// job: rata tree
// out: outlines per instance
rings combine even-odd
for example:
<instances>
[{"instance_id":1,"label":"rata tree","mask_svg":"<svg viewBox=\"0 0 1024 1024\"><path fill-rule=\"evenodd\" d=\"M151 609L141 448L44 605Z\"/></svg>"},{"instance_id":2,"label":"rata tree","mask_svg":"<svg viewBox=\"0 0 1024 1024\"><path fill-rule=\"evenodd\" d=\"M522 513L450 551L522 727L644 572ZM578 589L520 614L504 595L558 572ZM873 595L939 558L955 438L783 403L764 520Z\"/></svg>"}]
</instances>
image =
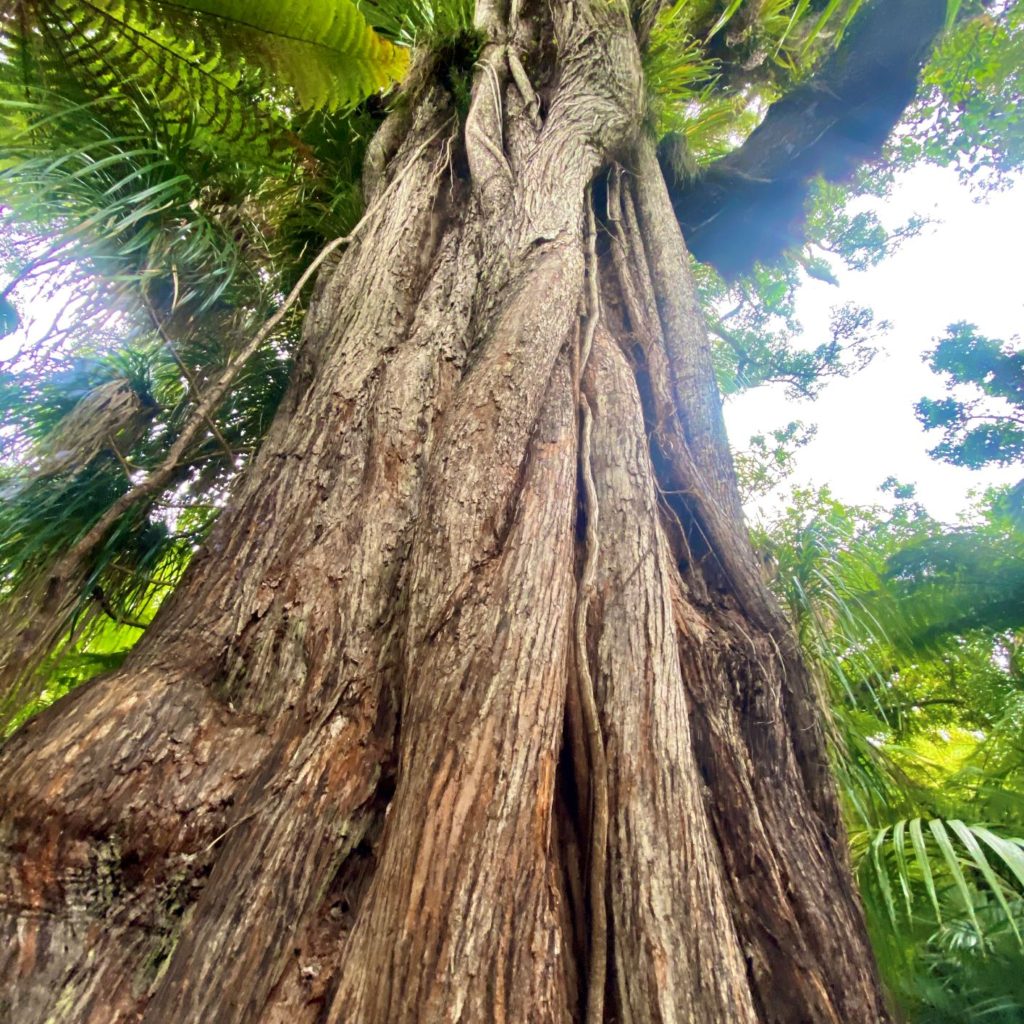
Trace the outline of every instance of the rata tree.
<instances>
[{"instance_id":1,"label":"rata tree","mask_svg":"<svg viewBox=\"0 0 1024 1024\"><path fill-rule=\"evenodd\" d=\"M22 0L3 3L4 201L18 267L0 313L10 325L19 288L47 279L73 294L74 327L57 327L5 377L6 435L21 468L5 470L3 679L15 717L88 630L147 628L125 659L20 726L0 751L3 1009L17 1022L525 1021L872 1022L887 1019L852 878L813 685L747 539L685 238L729 278L799 242L803 200L815 174L841 178L874 154L914 93L919 66L951 13L944 2L642 0L248 3L225 0ZM319 270L304 316L296 305Z\"/></svg>"}]
</instances>

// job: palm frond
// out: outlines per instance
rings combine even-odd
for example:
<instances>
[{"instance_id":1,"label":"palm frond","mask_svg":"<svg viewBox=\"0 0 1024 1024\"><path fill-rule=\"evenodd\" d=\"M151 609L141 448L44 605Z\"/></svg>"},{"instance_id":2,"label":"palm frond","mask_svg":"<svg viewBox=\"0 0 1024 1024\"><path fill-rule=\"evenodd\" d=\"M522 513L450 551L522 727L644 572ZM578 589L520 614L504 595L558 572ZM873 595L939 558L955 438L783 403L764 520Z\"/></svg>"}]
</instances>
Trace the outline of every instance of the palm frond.
<instances>
[{"instance_id":1,"label":"palm frond","mask_svg":"<svg viewBox=\"0 0 1024 1024\"><path fill-rule=\"evenodd\" d=\"M951 916L964 915L979 936L985 932L979 910L989 904L1001 911L1002 916L987 923L1007 927L1023 950L1024 943L1018 923L1024 903L1024 840L1014 836L1000 836L992 827L981 824L967 824L957 819L915 817L854 834L853 840L862 880L880 894L886 913L894 926L912 926L920 908L930 907L938 926ZM893 895L895 886L903 893L905 913L901 911Z\"/></svg>"}]
</instances>

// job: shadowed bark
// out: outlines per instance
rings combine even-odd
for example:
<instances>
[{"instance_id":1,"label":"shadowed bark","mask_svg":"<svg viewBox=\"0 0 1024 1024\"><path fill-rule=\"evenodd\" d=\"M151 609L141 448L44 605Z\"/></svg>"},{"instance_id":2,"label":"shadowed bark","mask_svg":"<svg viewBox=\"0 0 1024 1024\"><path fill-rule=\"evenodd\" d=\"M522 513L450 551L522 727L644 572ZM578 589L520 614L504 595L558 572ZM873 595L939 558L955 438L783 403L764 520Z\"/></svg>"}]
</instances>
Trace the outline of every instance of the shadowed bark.
<instances>
[{"instance_id":1,"label":"shadowed bark","mask_svg":"<svg viewBox=\"0 0 1024 1024\"><path fill-rule=\"evenodd\" d=\"M122 669L90 683L27 725L0 752L0 865L3 875L0 1009L24 1024L515 1021L871 1023L886 1019L850 874L813 695L786 627L758 575L745 533L685 250L650 143L638 137L642 91L633 29L617 4L479 6L489 36L464 124L430 76L373 157L377 203L362 235L321 277L288 398L203 552Z\"/></svg>"}]
</instances>

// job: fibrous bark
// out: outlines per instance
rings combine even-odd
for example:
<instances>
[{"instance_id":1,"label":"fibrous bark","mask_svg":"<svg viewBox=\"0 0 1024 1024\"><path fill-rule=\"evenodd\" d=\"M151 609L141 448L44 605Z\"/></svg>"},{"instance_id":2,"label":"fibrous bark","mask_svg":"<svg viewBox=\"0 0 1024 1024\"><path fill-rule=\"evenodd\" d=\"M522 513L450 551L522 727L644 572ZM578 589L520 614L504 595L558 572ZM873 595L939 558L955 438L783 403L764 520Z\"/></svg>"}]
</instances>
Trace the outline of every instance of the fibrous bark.
<instances>
[{"instance_id":1,"label":"fibrous bark","mask_svg":"<svg viewBox=\"0 0 1024 1024\"><path fill-rule=\"evenodd\" d=\"M0 754L3 1010L17 1022L340 1022L390 1024L406 1021L873 1022L885 1017L852 885L810 685L747 545L684 246L650 144L640 136L642 89L633 27L617 4L534 5L478 5L487 39L464 124L428 73L375 156L373 205L363 234L320 279L288 399L203 552L122 669L88 684L23 728Z\"/></svg>"}]
</instances>

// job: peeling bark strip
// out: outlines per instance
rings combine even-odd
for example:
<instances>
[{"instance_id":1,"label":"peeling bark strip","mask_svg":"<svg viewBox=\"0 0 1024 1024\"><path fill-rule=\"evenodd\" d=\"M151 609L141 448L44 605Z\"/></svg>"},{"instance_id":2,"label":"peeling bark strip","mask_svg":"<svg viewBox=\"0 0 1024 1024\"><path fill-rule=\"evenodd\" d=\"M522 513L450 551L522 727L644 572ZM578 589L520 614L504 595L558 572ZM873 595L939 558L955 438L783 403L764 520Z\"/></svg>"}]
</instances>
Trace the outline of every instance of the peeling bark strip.
<instances>
[{"instance_id":1,"label":"peeling bark strip","mask_svg":"<svg viewBox=\"0 0 1024 1024\"><path fill-rule=\"evenodd\" d=\"M371 149L367 187L378 199L360 237L320 279L291 388L263 447L183 583L121 670L84 686L22 729L0 752L0 1018L26 1024L360 1024L614 1021L620 1024L873 1024L886 1019L854 891L809 683L745 541L702 325L693 303L686 254L650 144L641 139L640 58L624 5L596 0L559 4L478 2L477 21L488 37L463 125L430 63L416 64L408 101ZM597 224L590 185L607 179L607 220Z\"/></svg>"}]
</instances>

